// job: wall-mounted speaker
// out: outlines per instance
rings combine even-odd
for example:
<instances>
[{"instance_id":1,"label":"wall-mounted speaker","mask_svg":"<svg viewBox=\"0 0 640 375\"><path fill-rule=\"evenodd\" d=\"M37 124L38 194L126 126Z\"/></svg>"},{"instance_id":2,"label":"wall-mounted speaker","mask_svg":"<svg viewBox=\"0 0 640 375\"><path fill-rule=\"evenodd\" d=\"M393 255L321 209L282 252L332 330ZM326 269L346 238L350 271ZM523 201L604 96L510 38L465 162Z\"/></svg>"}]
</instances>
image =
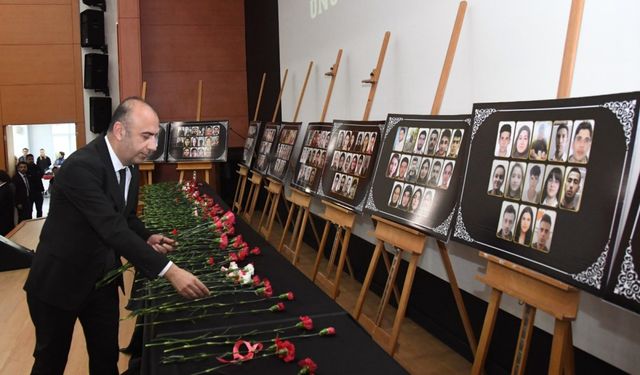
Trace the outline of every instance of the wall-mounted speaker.
<instances>
[{"instance_id":1,"label":"wall-mounted speaker","mask_svg":"<svg viewBox=\"0 0 640 375\"><path fill-rule=\"evenodd\" d=\"M81 47L102 48L105 44L104 14L102 11L89 9L81 12Z\"/></svg>"},{"instance_id":2,"label":"wall-mounted speaker","mask_svg":"<svg viewBox=\"0 0 640 375\"><path fill-rule=\"evenodd\" d=\"M84 89L93 89L97 91L108 92L108 55L102 54L91 53L85 55L84 66L85 69L84 74Z\"/></svg>"},{"instance_id":3,"label":"wall-mounted speaker","mask_svg":"<svg viewBox=\"0 0 640 375\"><path fill-rule=\"evenodd\" d=\"M104 0L83 0L82 2L86 5L90 6L94 6L99 7L104 11L106 11L106 1Z\"/></svg>"},{"instance_id":4,"label":"wall-mounted speaker","mask_svg":"<svg viewBox=\"0 0 640 375\"><path fill-rule=\"evenodd\" d=\"M98 134L106 132L111 121L112 112L111 107L112 102L110 97L90 97L90 128L91 132Z\"/></svg>"}]
</instances>

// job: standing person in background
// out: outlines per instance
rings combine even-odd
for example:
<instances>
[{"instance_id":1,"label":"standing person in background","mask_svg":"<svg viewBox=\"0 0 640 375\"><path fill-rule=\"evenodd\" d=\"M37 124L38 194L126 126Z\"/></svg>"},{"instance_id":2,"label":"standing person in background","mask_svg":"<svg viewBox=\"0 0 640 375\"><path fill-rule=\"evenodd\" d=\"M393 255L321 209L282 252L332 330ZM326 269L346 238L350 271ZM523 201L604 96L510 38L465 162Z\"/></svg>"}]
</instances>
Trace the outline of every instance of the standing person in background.
<instances>
[{"instance_id":1,"label":"standing person in background","mask_svg":"<svg viewBox=\"0 0 640 375\"><path fill-rule=\"evenodd\" d=\"M52 164L51 159L45 154L45 150L41 148L39 157L37 159L36 163L43 173L46 173Z\"/></svg>"},{"instance_id":2,"label":"standing person in background","mask_svg":"<svg viewBox=\"0 0 640 375\"><path fill-rule=\"evenodd\" d=\"M43 197L44 187L42 182L42 178L45 173L34 162L34 156L31 154L27 154L27 160L28 170L27 174L30 187L30 199L32 203L30 207L32 211L35 203L36 213L36 217L39 218L43 216L42 205L43 207Z\"/></svg>"},{"instance_id":3,"label":"standing person in background","mask_svg":"<svg viewBox=\"0 0 640 375\"><path fill-rule=\"evenodd\" d=\"M62 165L65 159L65 154L63 151L59 151L57 154L57 158L54 163L54 166L58 166L58 167Z\"/></svg>"},{"instance_id":4,"label":"standing person in background","mask_svg":"<svg viewBox=\"0 0 640 375\"><path fill-rule=\"evenodd\" d=\"M18 218L19 222L24 220L31 219L32 215L30 196L29 182L27 176L28 170L28 166L26 162L18 162L17 167L17 171L12 180L13 184L15 187L15 206L18 211Z\"/></svg>"},{"instance_id":5,"label":"standing person in background","mask_svg":"<svg viewBox=\"0 0 640 375\"><path fill-rule=\"evenodd\" d=\"M0 170L0 235L4 236L8 233L15 227L14 214L14 187L8 174L4 170Z\"/></svg>"},{"instance_id":6,"label":"standing person in background","mask_svg":"<svg viewBox=\"0 0 640 375\"><path fill-rule=\"evenodd\" d=\"M18 162L26 162L26 157L29 152L29 149L27 148L23 148L22 151L22 155L18 158Z\"/></svg>"},{"instance_id":7,"label":"standing person in background","mask_svg":"<svg viewBox=\"0 0 640 375\"><path fill-rule=\"evenodd\" d=\"M119 353L118 341L119 305L118 285L122 286L122 277L98 289L95 284L108 273L121 265L120 256L124 256L147 278L165 277L182 297L191 299L203 297L209 294L207 287L196 277L167 259L165 253L174 249L175 241L160 234L151 234L136 216L140 175L136 164L143 162L156 148L157 136L160 128L157 113L140 98L127 98L116 108L106 135L101 135L71 156L57 175L49 215L43 226L38 247L25 286L30 315L35 327L36 341L32 374L63 374L66 364L75 324L78 319L83 327L89 359L88 374L118 374L117 364Z\"/></svg>"}]
</instances>

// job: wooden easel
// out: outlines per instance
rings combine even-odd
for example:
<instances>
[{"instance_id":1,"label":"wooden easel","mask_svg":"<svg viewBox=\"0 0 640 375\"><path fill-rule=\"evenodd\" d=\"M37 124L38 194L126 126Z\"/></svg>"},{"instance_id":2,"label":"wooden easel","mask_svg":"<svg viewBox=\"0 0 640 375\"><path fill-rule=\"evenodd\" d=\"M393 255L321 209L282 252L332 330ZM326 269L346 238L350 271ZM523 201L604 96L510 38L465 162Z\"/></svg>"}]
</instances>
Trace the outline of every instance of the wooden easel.
<instances>
[{"instance_id":1,"label":"wooden easel","mask_svg":"<svg viewBox=\"0 0 640 375\"><path fill-rule=\"evenodd\" d=\"M242 204L249 170L249 166L247 166L241 163L238 163L238 168L237 172L239 176L235 192L232 206L232 210L235 210L238 215L242 212ZM260 106L265 82L266 78L266 73L263 73L259 92L255 111L253 121L257 121Z\"/></svg>"},{"instance_id":2,"label":"wooden easel","mask_svg":"<svg viewBox=\"0 0 640 375\"><path fill-rule=\"evenodd\" d=\"M360 294L353 312L354 317L391 356L397 348L397 341L408 303L418 261L428 240L429 236L413 229L372 214L372 219L377 223L373 234L376 238L377 242ZM431 115L438 115L441 106L465 15L467 5L467 1L461 1L459 5L443 67L431 111ZM440 240L436 240L463 325L471 351L475 354L477 343L450 260L446 244ZM362 308L381 254L385 259L385 264L388 271L388 278L375 317L372 318L362 313ZM398 299L398 307L392 325L391 333L381 327L385 309L389 302L391 291L395 288L398 269L403 253L409 253L410 260L399 301L395 290L396 301ZM384 246L386 242L396 250L390 266Z\"/></svg>"},{"instance_id":3,"label":"wooden easel","mask_svg":"<svg viewBox=\"0 0 640 375\"><path fill-rule=\"evenodd\" d=\"M273 178L267 177L267 183L265 187L268 193L266 201L259 224L260 232L268 241L271 234L273 223L277 212L278 206L283 190L283 183ZM305 78L297 104L293 120L293 123L297 121L299 112L313 65L313 61L310 61ZM263 218L268 211L267 221L266 221L264 226L262 226Z\"/></svg>"},{"instance_id":4,"label":"wooden easel","mask_svg":"<svg viewBox=\"0 0 640 375\"><path fill-rule=\"evenodd\" d=\"M492 255L480 252L480 256L488 260L486 274L477 276L479 280L492 288L491 294L477 351L471 373L477 375L483 370L498 312L502 293L508 293L524 303L523 314L511 374L524 374L537 308L555 317L555 323L548 374L574 374L574 362L571 323L577 316L579 301L579 292L576 288L552 278ZM584 0L573 0L572 2L557 96L561 98L570 96L570 92L584 6Z\"/></svg>"},{"instance_id":5,"label":"wooden easel","mask_svg":"<svg viewBox=\"0 0 640 375\"><path fill-rule=\"evenodd\" d=\"M351 210L345 208L325 200L321 200L325 207L325 211L323 217L326 221L324 231L321 239L312 273L312 280L318 284L331 298L335 299L339 294L339 288L341 276L347 259L347 254L350 237L356 214ZM370 78L361 82L371 84L363 118L364 122L368 120L382 69L386 52L390 37L390 31L385 32L383 41L376 66L370 74ZM318 272L319 266L330 229L331 223L336 226L336 234L325 273ZM340 241L342 244L338 263L333 280L330 279L334 261L337 255L338 247Z\"/></svg>"},{"instance_id":6,"label":"wooden easel","mask_svg":"<svg viewBox=\"0 0 640 375\"><path fill-rule=\"evenodd\" d=\"M144 162L139 164L139 170L141 173L145 185L149 185L153 184L153 172L155 169L155 162ZM141 91L141 98L146 101L147 82L143 80Z\"/></svg>"},{"instance_id":7,"label":"wooden easel","mask_svg":"<svg viewBox=\"0 0 640 375\"><path fill-rule=\"evenodd\" d=\"M195 177L198 171L204 171L205 182L208 184L210 183L210 172L213 167L213 163L209 162L178 162L175 170L180 172L179 177L179 181L181 184L184 180L185 172L192 172ZM199 79L198 86L197 106L196 117L196 122L201 120L202 101L203 81ZM218 191L217 186L214 186L214 189Z\"/></svg>"},{"instance_id":8,"label":"wooden easel","mask_svg":"<svg viewBox=\"0 0 640 375\"><path fill-rule=\"evenodd\" d=\"M292 186L290 196L286 198L291 204L285 226L283 228L282 236L279 244L278 249L285 256L295 265L298 259L305 232L307 220L309 220L317 243L321 243L313 219L310 214L311 195ZM339 48L335 63L331 66L330 71L325 73L325 76L331 77L322 113L320 118L320 122L324 122L325 120L334 85L337 75L343 50ZM298 211L289 244L285 244L285 238L295 210ZM293 247L294 240L296 245Z\"/></svg>"},{"instance_id":9,"label":"wooden easel","mask_svg":"<svg viewBox=\"0 0 640 375\"><path fill-rule=\"evenodd\" d=\"M251 224L252 217L256 206L260 191L259 189L261 185L263 178L262 174L254 170L251 170L252 174L248 181L251 183L247 199L247 206L245 207L243 216L247 223ZM283 92L286 82L288 74L288 69L285 69L283 78L277 100L276 107L275 107L271 122L275 122L277 117L278 112L280 105Z\"/></svg>"}]
</instances>

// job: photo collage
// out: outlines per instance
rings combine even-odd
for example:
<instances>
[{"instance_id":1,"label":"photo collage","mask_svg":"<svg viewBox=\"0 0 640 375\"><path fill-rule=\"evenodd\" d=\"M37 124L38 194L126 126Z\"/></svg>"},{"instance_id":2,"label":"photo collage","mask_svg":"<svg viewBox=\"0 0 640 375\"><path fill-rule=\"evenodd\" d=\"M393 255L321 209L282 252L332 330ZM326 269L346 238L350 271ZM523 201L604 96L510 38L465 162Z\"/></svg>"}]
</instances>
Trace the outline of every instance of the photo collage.
<instances>
[{"instance_id":1,"label":"photo collage","mask_svg":"<svg viewBox=\"0 0 640 375\"><path fill-rule=\"evenodd\" d=\"M299 130L299 125L291 125L283 124L281 128L280 134L275 156L270 167L270 174L275 177L281 180L283 179L287 171L287 167L296 141Z\"/></svg>"},{"instance_id":2,"label":"photo collage","mask_svg":"<svg viewBox=\"0 0 640 375\"><path fill-rule=\"evenodd\" d=\"M376 132L349 130L339 130L335 141L333 157L330 166L330 170L335 173L331 187L331 192L349 199L354 199L360 182L367 176L372 163L372 153L374 152L378 133Z\"/></svg>"},{"instance_id":3,"label":"photo collage","mask_svg":"<svg viewBox=\"0 0 640 375\"><path fill-rule=\"evenodd\" d=\"M503 121L499 122L493 161L487 189L487 195L506 199L502 202L501 212L496 231L496 236L507 241L511 241L544 252L549 252L556 222L557 210L564 210L568 212L578 212L582 201L591 147L593 140L595 121L591 119L539 121Z\"/></svg>"},{"instance_id":4,"label":"photo collage","mask_svg":"<svg viewBox=\"0 0 640 375\"><path fill-rule=\"evenodd\" d=\"M278 131L278 126L274 124L270 124L265 127L259 147L258 146L257 157L255 168L259 173L265 173L268 167L269 156Z\"/></svg>"},{"instance_id":5,"label":"photo collage","mask_svg":"<svg viewBox=\"0 0 640 375\"><path fill-rule=\"evenodd\" d=\"M293 184L307 191L316 191L327 156L327 149L329 144L331 133L331 125L316 125L310 124L307 131L307 135L297 165L295 178Z\"/></svg>"},{"instance_id":6,"label":"photo collage","mask_svg":"<svg viewBox=\"0 0 640 375\"><path fill-rule=\"evenodd\" d=\"M243 165L250 166L252 161L253 155L259 132L260 122L253 122L249 125L247 137L245 141L243 156Z\"/></svg>"},{"instance_id":7,"label":"photo collage","mask_svg":"<svg viewBox=\"0 0 640 375\"><path fill-rule=\"evenodd\" d=\"M195 123L185 123L175 122L171 124L171 142L168 161L189 160L215 160L222 161L226 160L226 124L219 122Z\"/></svg>"},{"instance_id":8,"label":"photo collage","mask_svg":"<svg viewBox=\"0 0 640 375\"><path fill-rule=\"evenodd\" d=\"M389 207L424 216L428 215L438 190L448 190L456 164L456 159L460 150L465 129L408 127L401 126L396 129L392 152L385 166L385 177L393 181L393 187L387 203Z\"/></svg>"}]
</instances>

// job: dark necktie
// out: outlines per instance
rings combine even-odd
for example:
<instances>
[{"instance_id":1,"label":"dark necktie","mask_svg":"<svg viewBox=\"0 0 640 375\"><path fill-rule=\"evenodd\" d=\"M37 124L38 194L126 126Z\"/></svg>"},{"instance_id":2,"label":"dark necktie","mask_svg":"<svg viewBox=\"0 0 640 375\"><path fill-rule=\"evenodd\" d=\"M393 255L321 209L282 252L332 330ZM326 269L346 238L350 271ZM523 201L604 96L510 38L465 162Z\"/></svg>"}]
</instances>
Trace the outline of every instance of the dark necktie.
<instances>
[{"instance_id":1,"label":"dark necktie","mask_svg":"<svg viewBox=\"0 0 640 375\"><path fill-rule=\"evenodd\" d=\"M30 196L30 187L27 176L25 175L21 175L21 176L23 179L27 193L27 196Z\"/></svg>"},{"instance_id":2,"label":"dark necktie","mask_svg":"<svg viewBox=\"0 0 640 375\"><path fill-rule=\"evenodd\" d=\"M118 171L119 175L119 184L121 196L126 204L125 185L126 187L126 167Z\"/></svg>"}]
</instances>

